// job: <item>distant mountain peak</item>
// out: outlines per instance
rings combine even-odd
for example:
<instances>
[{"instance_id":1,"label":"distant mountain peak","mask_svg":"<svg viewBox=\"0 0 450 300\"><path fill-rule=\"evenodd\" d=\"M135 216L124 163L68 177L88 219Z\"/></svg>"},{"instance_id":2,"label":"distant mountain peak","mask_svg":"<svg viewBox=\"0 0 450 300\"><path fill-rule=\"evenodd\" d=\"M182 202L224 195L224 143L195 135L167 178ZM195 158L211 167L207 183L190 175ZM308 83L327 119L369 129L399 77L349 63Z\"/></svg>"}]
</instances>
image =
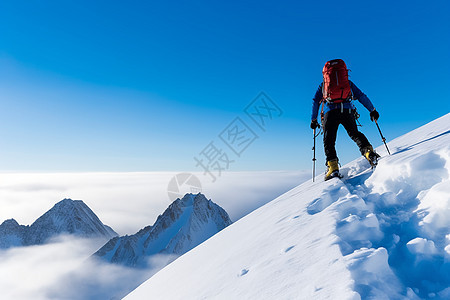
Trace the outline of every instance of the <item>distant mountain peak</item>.
<instances>
[{"instance_id":1,"label":"distant mountain peak","mask_svg":"<svg viewBox=\"0 0 450 300\"><path fill-rule=\"evenodd\" d=\"M57 203L49 210L40 217L30 226L19 225L14 219L9 219L3 222L0 226L0 248L8 248L14 246L21 246L41 244L48 242L52 238L62 234L66 234L84 237L97 237L110 238L118 235L108 226L104 225L92 210L81 200L74 200L66 198Z\"/></svg>"},{"instance_id":2,"label":"distant mountain peak","mask_svg":"<svg viewBox=\"0 0 450 300\"><path fill-rule=\"evenodd\" d=\"M102 258L110 262L122 264L135 267L140 267L145 266L146 260L149 256L160 253L175 254L180 255L188 251L232 223L227 213L219 206L206 198L202 193L197 194L186 194L183 198L179 198L172 202L164 212L160 215L152 226L148 226L133 235L112 239L98 251L94 255Z\"/></svg>"},{"instance_id":3,"label":"distant mountain peak","mask_svg":"<svg viewBox=\"0 0 450 300\"><path fill-rule=\"evenodd\" d=\"M49 211L57 209L64 209L61 211L65 211L66 209L88 208L90 210L88 206L81 200L73 200L70 198L64 198L64 199L56 203ZM68 213L70 213L70 211L66 211Z\"/></svg>"},{"instance_id":4,"label":"distant mountain peak","mask_svg":"<svg viewBox=\"0 0 450 300\"><path fill-rule=\"evenodd\" d=\"M0 226L0 249L5 248L16 246L21 246L25 237L27 226L19 225L15 219L8 219L3 222Z\"/></svg>"},{"instance_id":5,"label":"distant mountain peak","mask_svg":"<svg viewBox=\"0 0 450 300\"><path fill-rule=\"evenodd\" d=\"M14 219L13 218L5 220L1 225L0 223L0 226L9 227L13 227L20 226L18 222Z\"/></svg>"}]
</instances>

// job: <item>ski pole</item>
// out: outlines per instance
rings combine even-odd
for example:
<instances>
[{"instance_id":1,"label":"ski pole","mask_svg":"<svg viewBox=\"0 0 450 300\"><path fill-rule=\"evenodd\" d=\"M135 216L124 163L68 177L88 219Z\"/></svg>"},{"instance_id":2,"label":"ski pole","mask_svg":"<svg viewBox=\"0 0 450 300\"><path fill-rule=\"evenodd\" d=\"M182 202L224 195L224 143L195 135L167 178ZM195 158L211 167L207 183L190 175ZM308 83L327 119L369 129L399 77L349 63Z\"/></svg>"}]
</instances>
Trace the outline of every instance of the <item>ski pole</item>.
<instances>
[{"instance_id":1,"label":"ski pole","mask_svg":"<svg viewBox=\"0 0 450 300\"><path fill-rule=\"evenodd\" d=\"M315 179L315 163L316 159L315 155L316 143L316 137L320 134L320 130L318 134L316 134L316 128L314 128L313 131L313 149L312 147L313 153L313 160L312 158L313 164L313 171L312 180L314 183ZM319 127L320 129L320 126Z\"/></svg>"},{"instance_id":2,"label":"ski pole","mask_svg":"<svg viewBox=\"0 0 450 300\"><path fill-rule=\"evenodd\" d=\"M384 143L386 148L389 155L391 155L391 154L387 145L386 140L382 133L380 128L377 122L377 120L375 120L375 122L381 137L383 142Z\"/></svg>"},{"instance_id":3,"label":"ski pole","mask_svg":"<svg viewBox=\"0 0 450 300\"><path fill-rule=\"evenodd\" d=\"M313 167L312 180L314 183L315 179L315 160L316 162L315 153L315 146L316 142L315 144L316 138L316 128L314 128L313 131L313 149L312 147L313 153L313 157L312 162L313 160Z\"/></svg>"}]
</instances>

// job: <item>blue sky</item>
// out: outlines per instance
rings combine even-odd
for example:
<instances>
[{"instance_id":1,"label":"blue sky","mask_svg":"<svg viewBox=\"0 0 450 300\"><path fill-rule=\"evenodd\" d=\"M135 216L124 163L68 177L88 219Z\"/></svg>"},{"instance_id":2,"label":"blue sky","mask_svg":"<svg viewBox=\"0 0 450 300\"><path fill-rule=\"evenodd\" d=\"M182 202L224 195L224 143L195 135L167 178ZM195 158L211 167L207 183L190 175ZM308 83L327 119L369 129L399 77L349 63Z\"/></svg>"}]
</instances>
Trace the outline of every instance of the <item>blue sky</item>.
<instances>
[{"instance_id":1,"label":"blue sky","mask_svg":"<svg viewBox=\"0 0 450 300\"><path fill-rule=\"evenodd\" d=\"M309 128L312 97L320 81L323 64L329 59L343 58L351 70L351 79L368 95L381 115L379 123L388 141L449 112L450 106L446 92L450 83L450 23L448 19L450 4L447 0L431 1L321 1L316 3L312 1L97 1L1 1L0 9L0 158L2 170L31 171L199 171L193 159L212 142L233 160L229 170L286 170L307 169L311 167L312 132ZM238 158L218 136L238 116L258 137ZM274 117L263 131L244 113L244 109L263 90L283 112L280 117ZM343 164L360 155L357 148L341 127L337 143L338 154ZM382 143L365 109L357 103L361 116L362 130L376 147ZM318 145L319 171L325 162L320 140Z\"/></svg>"}]
</instances>

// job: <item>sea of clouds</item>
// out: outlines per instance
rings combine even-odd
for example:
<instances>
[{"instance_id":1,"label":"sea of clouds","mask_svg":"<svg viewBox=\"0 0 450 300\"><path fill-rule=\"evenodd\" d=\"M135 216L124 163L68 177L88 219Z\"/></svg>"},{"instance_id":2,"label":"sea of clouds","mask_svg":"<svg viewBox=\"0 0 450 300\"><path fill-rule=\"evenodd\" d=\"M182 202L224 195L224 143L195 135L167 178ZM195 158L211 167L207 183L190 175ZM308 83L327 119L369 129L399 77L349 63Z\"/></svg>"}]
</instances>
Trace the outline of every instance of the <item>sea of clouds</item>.
<instances>
[{"instance_id":1,"label":"sea of clouds","mask_svg":"<svg viewBox=\"0 0 450 300\"><path fill-rule=\"evenodd\" d=\"M133 234L143 227L153 224L159 214L163 212L171 202L168 193L168 182L179 173L173 172L144 172L140 173L0 173L0 222L13 217L21 224L29 225L59 201L65 198L84 201L97 215L102 222L110 226L121 235ZM87 299L121 297L149 277L175 257L161 256L151 258L151 269L141 270L132 269L89 259L106 241L80 239L67 237L61 237L46 245L15 248L0 251L0 288L2 299L26 299L71 298ZM273 171L269 172L226 172L213 183L210 177L197 173L193 174L201 181L202 193L225 209L233 221L237 220L309 178L310 172ZM180 194L192 191L189 186L180 186Z\"/></svg>"}]
</instances>

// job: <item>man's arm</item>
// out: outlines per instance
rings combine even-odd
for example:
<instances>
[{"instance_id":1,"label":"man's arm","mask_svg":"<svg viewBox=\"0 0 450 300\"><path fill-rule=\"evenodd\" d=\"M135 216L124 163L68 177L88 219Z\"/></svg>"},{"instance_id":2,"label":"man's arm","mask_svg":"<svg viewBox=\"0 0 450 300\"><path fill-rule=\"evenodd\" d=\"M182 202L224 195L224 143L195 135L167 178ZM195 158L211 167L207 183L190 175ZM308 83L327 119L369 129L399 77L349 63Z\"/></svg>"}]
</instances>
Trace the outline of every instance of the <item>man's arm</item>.
<instances>
[{"instance_id":1,"label":"man's arm","mask_svg":"<svg viewBox=\"0 0 450 300\"><path fill-rule=\"evenodd\" d=\"M316 92L312 102L312 111L311 120L317 120L318 112L320 105L320 103L323 97L322 90L322 84L320 84Z\"/></svg>"},{"instance_id":2,"label":"man's arm","mask_svg":"<svg viewBox=\"0 0 450 300\"><path fill-rule=\"evenodd\" d=\"M361 103L363 104L366 109L370 112L371 112L375 109L372 103L368 97L352 82L350 80L350 84L353 96L356 99Z\"/></svg>"}]
</instances>

